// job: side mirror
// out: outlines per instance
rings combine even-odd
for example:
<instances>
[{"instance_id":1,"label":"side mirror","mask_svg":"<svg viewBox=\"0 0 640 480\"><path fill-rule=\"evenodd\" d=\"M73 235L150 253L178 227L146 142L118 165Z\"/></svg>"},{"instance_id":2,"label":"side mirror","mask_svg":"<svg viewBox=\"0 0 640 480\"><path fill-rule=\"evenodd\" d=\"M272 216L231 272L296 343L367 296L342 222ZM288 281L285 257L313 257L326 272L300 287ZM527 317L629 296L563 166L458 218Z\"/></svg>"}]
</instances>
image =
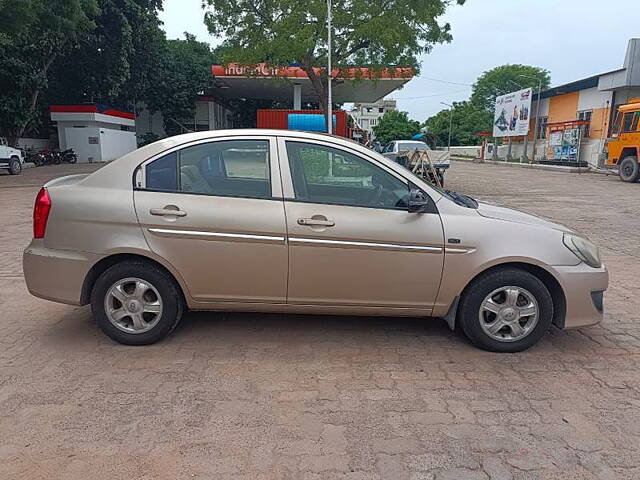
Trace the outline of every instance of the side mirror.
<instances>
[{"instance_id":1,"label":"side mirror","mask_svg":"<svg viewBox=\"0 0 640 480\"><path fill-rule=\"evenodd\" d=\"M424 213L428 209L430 198L426 193L419 189L410 189L408 207L408 213Z\"/></svg>"}]
</instances>

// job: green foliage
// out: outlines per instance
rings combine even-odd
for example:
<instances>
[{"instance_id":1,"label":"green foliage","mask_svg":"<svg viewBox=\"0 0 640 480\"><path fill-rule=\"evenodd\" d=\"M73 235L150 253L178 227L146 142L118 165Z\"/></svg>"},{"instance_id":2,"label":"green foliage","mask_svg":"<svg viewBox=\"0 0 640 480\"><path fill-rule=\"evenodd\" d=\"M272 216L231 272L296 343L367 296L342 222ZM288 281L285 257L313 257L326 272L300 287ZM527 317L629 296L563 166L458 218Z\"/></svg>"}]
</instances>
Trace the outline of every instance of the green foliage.
<instances>
[{"instance_id":1,"label":"green foliage","mask_svg":"<svg viewBox=\"0 0 640 480\"><path fill-rule=\"evenodd\" d=\"M388 111L380 118L377 125L373 127L373 131L377 140L383 145L393 140L399 140L408 139L420 132L420 126L419 122L408 118L408 113L403 111Z\"/></svg>"},{"instance_id":2,"label":"green foliage","mask_svg":"<svg viewBox=\"0 0 640 480\"><path fill-rule=\"evenodd\" d=\"M26 32L37 19L37 11L36 13L37 2L30 0L0 0L0 33L0 47L5 47L11 43L15 35Z\"/></svg>"},{"instance_id":3,"label":"green foliage","mask_svg":"<svg viewBox=\"0 0 640 480\"><path fill-rule=\"evenodd\" d=\"M542 68L517 64L507 64L492 69L483 73L474 83L471 98L471 102L480 108L493 111L496 96L505 94L524 88L534 88L534 94L537 90L539 81L542 80L542 90L548 88L550 84L550 72Z\"/></svg>"},{"instance_id":4,"label":"green foliage","mask_svg":"<svg viewBox=\"0 0 640 480\"><path fill-rule=\"evenodd\" d=\"M146 103L151 112L160 111L167 122L167 134L179 133L180 128L175 122L193 117L194 102L198 94L205 92L212 86L211 65L215 59L208 44L197 41L188 33L185 40L166 40L158 15L162 0L57 0L53 3L42 0L0 0L0 15L9 20L0 27L0 119L0 133L9 136L13 141L24 133L36 131L41 120L48 117L48 104L94 102L134 109L139 102ZM151 137L145 136L142 141L149 141Z\"/></svg>"},{"instance_id":5,"label":"green foliage","mask_svg":"<svg viewBox=\"0 0 640 480\"><path fill-rule=\"evenodd\" d=\"M13 2L3 3L0 12L12 19L12 24L3 31L3 46L0 50L0 130L9 138L12 143L30 127L35 128L39 115L39 103L41 99L41 93L48 85L50 69L54 62L74 49L83 35L95 28L94 18L98 15L98 6L95 0L58 0L54 1L34 0L20 0ZM26 21L24 25L18 24L22 20Z\"/></svg>"},{"instance_id":6,"label":"green foliage","mask_svg":"<svg viewBox=\"0 0 640 480\"><path fill-rule=\"evenodd\" d=\"M99 0L101 11L96 20L96 28L86 34L72 54L61 59L53 66L49 97L52 103L65 103L92 102L117 105L131 108L136 100L144 97L153 80L159 73L159 59L165 46L165 40L157 14L156 3L145 0Z\"/></svg>"},{"instance_id":7,"label":"green foliage","mask_svg":"<svg viewBox=\"0 0 640 480\"><path fill-rule=\"evenodd\" d=\"M448 143L450 113L452 122L451 145L477 145L482 143L482 138L477 136L478 133L491 131L492 127L493 115L490 111L483 109L468 101L454 102L452 110L444 110L426 120L424 125L429 134L434 136L438 147L446 146Z\"/></svg>"},{"instance_id":8,"label":"green foliage","mask_svg":"<svg viewBox=\"0 0 640 480\"><path fill-rule=\"evenodd\" d=\"M184 132L179 124L186 120L194 118L195 101L199 94L205 93L213 87L213 77L211 73L211 66L215 61L215 57L208 43L197 41L194 35L185 33L185 40L168 40L159 60L160 72L150 87L146 102L149 109L153 112L158 111L162 113L167 134L172 135Z\"/></svg>"},{"instance_id":9,"label":"green foliage","mask_svg":"<svg viewBox=\"0 0 640 480\"><path fill-rule=\"evenodd\" d=\"M320 104L327 108L327 89L326 74L317 74L312 67L327 64L326 0L203 0L204 5L209 7L204 19L211 33L225 37L221 50L224 62L237 62L249 65L264 62L274 65L300 64L309 77ZM434 44L451 40L449 23L440 24L438 20L452 0L333 0L333 31L332 60L334 66L363 65L380 68L389 65L418 66L418 56L430 51ZM456 0L459 5L465 0Z\"/></svg>"}]
</instances>

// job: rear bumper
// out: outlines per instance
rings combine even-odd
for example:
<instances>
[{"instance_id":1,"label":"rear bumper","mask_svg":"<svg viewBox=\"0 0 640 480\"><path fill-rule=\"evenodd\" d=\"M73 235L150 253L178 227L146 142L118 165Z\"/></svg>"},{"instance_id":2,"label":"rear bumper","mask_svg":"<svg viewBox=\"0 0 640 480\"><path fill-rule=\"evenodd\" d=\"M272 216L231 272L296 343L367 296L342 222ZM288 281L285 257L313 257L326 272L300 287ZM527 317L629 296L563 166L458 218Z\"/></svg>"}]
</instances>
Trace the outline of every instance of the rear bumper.
<instances>
[{"instance_id":1,"label":"rear bumper","mask_svg":"<svg viewBox=\"0 0 640 480\"><path fill-rule=\"evenodd\" d=\"M600 322L603 317L603 293L608 288L609 276L606 267L594 268L582 263L575 266L558 266L554 267L558 279L563 289L566 300L566 312L564 324L564 328L569 329L592 325Z\"/></svg>"},{"instance_id":2,"label":"rear bumper","mask_svg":"<svg viewBox=\"0 0 640 480\"><path fill-rule=\"evenodd\" d=\"M92 266L100 259L98 255L82 252L49 249L44 247L42 240L34 239L23 253L23 268L25 280L30 293L36 297L67 304L80 305L82 288L86 276Z\"/></svg>"}]
</instances>

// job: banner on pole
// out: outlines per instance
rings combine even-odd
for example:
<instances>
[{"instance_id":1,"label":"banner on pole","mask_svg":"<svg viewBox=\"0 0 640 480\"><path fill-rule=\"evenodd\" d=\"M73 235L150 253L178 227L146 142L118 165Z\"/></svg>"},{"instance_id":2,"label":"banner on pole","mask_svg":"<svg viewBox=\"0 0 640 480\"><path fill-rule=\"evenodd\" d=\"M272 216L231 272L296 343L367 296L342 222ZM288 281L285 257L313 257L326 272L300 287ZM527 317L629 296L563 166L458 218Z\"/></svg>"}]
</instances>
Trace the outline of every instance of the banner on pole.
<instances>
[{"instance_id":1,"label":"banner on pole","mask_svg":"<svg viewBox=\"0 0 640 480\"><path fill-rule=\"evenodd\" d=\"M493 137L510 137L527 135L529 131L530 114L531 110L532 92L531 88L521 90L496 97L494 116L493 131Z\"/></svg>"}]
</instances>

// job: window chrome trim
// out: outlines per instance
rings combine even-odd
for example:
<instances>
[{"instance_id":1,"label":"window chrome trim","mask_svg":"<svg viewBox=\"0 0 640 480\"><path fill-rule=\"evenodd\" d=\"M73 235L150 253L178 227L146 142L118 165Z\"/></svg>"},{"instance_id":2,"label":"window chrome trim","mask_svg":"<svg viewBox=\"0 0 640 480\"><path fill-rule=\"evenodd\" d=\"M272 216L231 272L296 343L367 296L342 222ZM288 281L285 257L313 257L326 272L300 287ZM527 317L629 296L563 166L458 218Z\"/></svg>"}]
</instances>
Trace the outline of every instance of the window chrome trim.
<instances>
[{"instance_id":1,"label":"window chrome trim","mask_svg":"<svg viewBox=\"0 0 640 480\"><path fill-rule=\"evenodd\" d=\"M268 199L275 198L282 198L282 187L279 161L278 156L277 137L273 135L264 135L257 133L254 135L241 134L236 136L232 135L216 137L203 138L172 146L140 162L134 170L132 176L132 183L135 189L142 191L154 191L146 188L146 166L156 160L166 155L177 152L189 147L210 143L214 143L228 141L268 141L269 145L269 164L271 195ZM192 192L170 191L159 191L165 193L190 193ZM265 197L241 197L244 198L251 198L266 199ZM221 196L204 193L202 195L217 196ZM139 170L143 175L138 176ZM141 181L141 185L137 185L138 181Z\"/></svg>"},{"instance_id":2,"label":"window chrome trim","mask_svg":"<svg viewBox=\"0 0 640 480\"><path fill-rule=\"evenodd\" d=\"M313 238L295 237L288 237L289 243L301 243L320 244L340 246L350 246L372 248L379 248L401 250L424 251L424 252L441 253L443 249L439 247L420 245L408 245L385 243L335 240Z\"/></svg>"},{"instance_id":3,"label":"window chrome trim","mask_svg":"<svg viewBox=\"0 0 640 480\"><path fill-rule=\"evenodd\" d=\"M256 235L252 234L228 233L188 230L166 229L162 228L149 228L148 231L152 233L187 236L199 236L219 238L230 238L250 240L271 241L285 243L285 237L283 236Z\"/></svg>"}]
</instances>

